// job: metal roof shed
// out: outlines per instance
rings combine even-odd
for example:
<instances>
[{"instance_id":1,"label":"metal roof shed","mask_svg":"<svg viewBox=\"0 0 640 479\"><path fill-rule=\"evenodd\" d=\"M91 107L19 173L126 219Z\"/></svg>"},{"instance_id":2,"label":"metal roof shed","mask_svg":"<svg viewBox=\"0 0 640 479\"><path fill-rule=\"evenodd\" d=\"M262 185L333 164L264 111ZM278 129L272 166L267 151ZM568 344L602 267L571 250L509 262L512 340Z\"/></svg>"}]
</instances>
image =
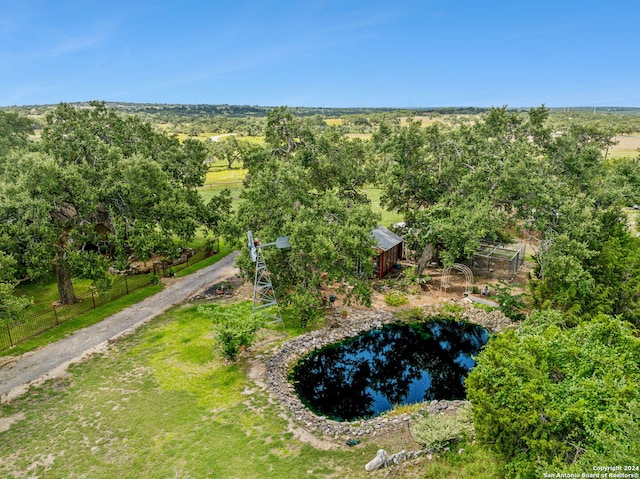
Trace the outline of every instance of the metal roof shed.
<instances>
[{"instance_id":1,"label":"metal roof shed","mask_svg":"<svg viewBox=\"0 0 640 479\"><path fill-rule=\"evenodd\" d=\"M404 239L383 226L378 226L371 232L376 240L376 244L375 248L378 252L378 256L376 260L376 264L375 273L378 278L383 278L397 263L402 258Z\"/></svg>"}]
</instances>

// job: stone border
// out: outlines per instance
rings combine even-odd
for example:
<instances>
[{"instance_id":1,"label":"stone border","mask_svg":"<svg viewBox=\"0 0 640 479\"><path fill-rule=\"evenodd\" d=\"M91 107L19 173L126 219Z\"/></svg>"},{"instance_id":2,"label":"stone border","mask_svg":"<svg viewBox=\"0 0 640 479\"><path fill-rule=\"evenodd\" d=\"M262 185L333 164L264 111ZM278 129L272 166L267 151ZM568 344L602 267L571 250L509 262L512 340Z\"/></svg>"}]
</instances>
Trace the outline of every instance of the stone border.
<instances>
[{"instance_id":1,"label":"stone border","mask_svg":"<svg viewBox=\"0 0 640 479\"><path fill-rule=\"evenodd\" d=\"M372 311L350 310L348 318L336 318L338 326L309 332L287 341L280 349L266 361L266 377L265 382L268 388L290 412L294 420L307 428L333 438L344 438L359 437L410 424L413 415L407 413L397 414L392 411L371 419L348 422L340 422L316 415L303 404L298 397L293 386L288 380L288 375L292 367L301 357L314 350L356 335L368 330L381 328L385 324L401 321L400 317L390 311ZM515 325L498 310L489 312L472 306L469 302L464 300L425 306L423 310L426 317L447 317L480 325L493 332L499 332ZM422 406L417 412L427 411L432 414L456 411L459 406L467 401L436 401ZM453 309L460 309L460 312L449 312Z\"/></svg>"}]
</instances>

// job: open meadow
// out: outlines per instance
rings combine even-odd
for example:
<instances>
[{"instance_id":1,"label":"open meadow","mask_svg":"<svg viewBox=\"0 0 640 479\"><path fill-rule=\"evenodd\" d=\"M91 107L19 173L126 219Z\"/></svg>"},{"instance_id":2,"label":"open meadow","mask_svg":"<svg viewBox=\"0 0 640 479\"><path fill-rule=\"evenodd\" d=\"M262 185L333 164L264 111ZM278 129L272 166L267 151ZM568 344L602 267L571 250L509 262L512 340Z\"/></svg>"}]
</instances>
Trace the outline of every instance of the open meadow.
<instances>
[{"instance_id":1,"label":"open meadow","mask_svg":"<svg viewBox=\"0 0 640 479\"><path fill-rule=\"evenodd\" d=\"M266 391L258 373L263 357L287 337L281 329L265 330L260 343L242 356L238 363L227 364L212 343L211 318L194 303L176 308L105 351L72 368L66 377L49 382L0 409L0 477L7 478L189 478L348 478L385 477L391 471L392 477L497 477L499 462L486 450L472 444L464 444L464 454L453 451L428 459L423 457L393 468L367 474L364 468L381 447L393 452L419 449L407 431L361 439L359 444L350 447L343 441L312 434L296 423ZM228 307L250 312L250 303L245 301ZM292 325L287 325L288 334L295 334Z\"/></svg>"},{"instance_id":2,"label":"open meadow","mask_svg":"<svg viewBox=\"0 0 640 479\"><path fill-rule=\"evenodd\" d=\"M608 157L613 159L627 157L637 157L640 153L640 134L635 134L631 135L620 135L613 138L617 143L609 148Z\"/></svg>"}]
</instances>

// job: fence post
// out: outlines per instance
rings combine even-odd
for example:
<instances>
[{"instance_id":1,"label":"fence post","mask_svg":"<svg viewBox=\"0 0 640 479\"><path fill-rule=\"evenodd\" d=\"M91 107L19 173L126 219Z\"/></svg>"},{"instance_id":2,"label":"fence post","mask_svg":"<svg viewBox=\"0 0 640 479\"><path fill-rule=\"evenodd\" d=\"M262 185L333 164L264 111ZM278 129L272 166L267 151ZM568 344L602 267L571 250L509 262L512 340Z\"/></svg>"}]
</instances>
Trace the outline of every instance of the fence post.
<instances>
[{"instance_id":1,"label":"fence post","mask_svg":"<svg viewBox=\"0 0 640 479\"><path fill-rule=\"evenodd\" d=\"M57 311L54 303L52 306L52 307L54 314L55 321L56 325L59 325L59 319L58 321Z\"/></svg>"},{"instance_id":2,"label":"fence post","mask_svg":"<svg viewBox=\"0 0 640 479\"><path fill-rule=\"evenodd\" d=\"M6 327L9 339L11 349L14 346L12 340L10 328L9 323L6 323Z\"/></svg>"},{"instance_id":3,"label":"fence post","mask_svg":"<svg viewBox=\"0 0 640 479\"><path fill-rule=\"evenodd\" d=\"M93 309L96 309L95 294L94 288L91 288L91 292L93 307Z\"/></svg>"},{"instance_id":4,"label":"fence post","mask_svg":"<svg viewBox=\"0 0 640 479\"><path fill-rule=\"evenodd\" d=\"M125 280L126 290L126 294L129 295L129 289L127 275L124 276Z\"/></svg>"}]
</instances>

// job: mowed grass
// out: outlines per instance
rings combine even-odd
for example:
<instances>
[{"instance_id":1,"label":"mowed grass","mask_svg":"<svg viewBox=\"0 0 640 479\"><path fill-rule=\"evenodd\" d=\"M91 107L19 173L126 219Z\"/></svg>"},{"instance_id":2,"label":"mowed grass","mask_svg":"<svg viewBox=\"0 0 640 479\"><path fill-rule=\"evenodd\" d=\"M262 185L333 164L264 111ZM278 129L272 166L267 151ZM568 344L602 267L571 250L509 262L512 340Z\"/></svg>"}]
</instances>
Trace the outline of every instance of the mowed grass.
<instances>
[{"instance_id":1,"label":"mowed grass","mask_svg":"<svg viewBox=\"0 0 640 479\"><path fill-rule=\"evenodd\" d=\"M354 450L321 451L295 439L278 405L270 402L265 392L246 379L248 361L230 365L224 363L216 353L210 339L211 319L195 307L174 310L135 336L116 346L107 357L96 357L72 369L72 377L46 385L4 409L5 414L20 414L26 417L0 436L0 477L95 478L256 478L311 477L366 477L363 465L376 453L374 444Z\"/></svg>"},{"instance_id":2,"label":"mowed grass","mask_svg":"<svg viewBox=\"0 0 640 479\"><path fill-rule=\"evenodd\" d=\"M389 227L395 223L404 221L403 215L392 211L387 210L381 206L381 201L382 189L377 187L369 186L363 189L371 201L373 210L381 215L381 219L380 224L386 227Z\"/></svg>"},{"instance_id":3,"label":"mowed grass","mask_svg":"<svg viewBox=\"0 0 640 479\"><path fill-rule=\"evenodd\" d=\"M342 440L331 441L333 447L324 450L298 438L299 425L289 422L285 409L246 375L258 353L245 354L237 364L225 364L211 340L211 317L194 305L174 309L145 326L137 333L112 346L108 353L99 355L71 368L70 375L50 382L0 408L0 420L17 419L9 429L0 433L0 477L9 479L23 477L60 478L218 478L358 478L385 477L392 469L367 474L364 467L382 446L391 453L401 449L416 450L408 434L382 435L376 438L363 438L359 446L347 447ZM468 477L491 478L499 476L499 461L479 445L466 444L462 456L453 450L431 460L423 458L411 462L392 473L390 477ZM267 334L277 342L282 340L282 329L276 328ZM250 302L229 306L249 314Z\"/></svg>"}]
</instances>

